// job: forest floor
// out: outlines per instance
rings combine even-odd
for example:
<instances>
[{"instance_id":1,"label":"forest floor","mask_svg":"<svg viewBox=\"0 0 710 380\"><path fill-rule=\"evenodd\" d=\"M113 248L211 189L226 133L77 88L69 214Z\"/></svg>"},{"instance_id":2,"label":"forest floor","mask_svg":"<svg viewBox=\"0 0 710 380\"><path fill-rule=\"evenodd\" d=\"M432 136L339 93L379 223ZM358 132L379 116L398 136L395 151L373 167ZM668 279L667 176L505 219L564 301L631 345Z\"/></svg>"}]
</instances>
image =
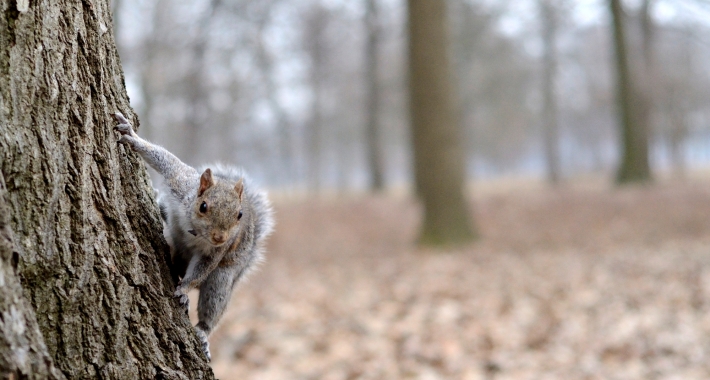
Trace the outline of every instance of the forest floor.
<instances>
[{"instance_id":1,"label":"forest floor","mask_svg":"<svg viewBox=\"0 0 710 380\"><path fill-rule=\"evenodd\" d=\"M467 247L442 253L414 247L420 211L415 202L404 197L363 197L355 199L288 202L276 202L278 228L269 243L268 258L260 270L238 288L226 315L211 340L216 375L221 379L615 379L710 379L710 182L615 189L603 185L567 186L552 190L541 186L506 186L474 191L473 211L481 240Z\"/></svg>"}]
</instances>

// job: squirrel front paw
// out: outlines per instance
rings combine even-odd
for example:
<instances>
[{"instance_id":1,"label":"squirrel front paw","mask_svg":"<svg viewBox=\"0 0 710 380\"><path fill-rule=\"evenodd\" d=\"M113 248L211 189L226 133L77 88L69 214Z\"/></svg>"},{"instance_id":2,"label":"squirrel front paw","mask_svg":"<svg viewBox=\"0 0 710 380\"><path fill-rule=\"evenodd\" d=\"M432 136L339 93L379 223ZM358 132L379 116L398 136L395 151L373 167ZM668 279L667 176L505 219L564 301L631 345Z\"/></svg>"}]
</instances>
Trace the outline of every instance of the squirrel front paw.
<instances>
[{"instance_id":1,"label":"squirrel front paw","mask_svg":"<svg viewBox=\"0 0 710 380\"><path fill-rule=\"evenodd\" d=\"M187 294L180 288L178 287L174 293L174 297L178 299L179 304L184 307L186 313L190 312L189 311L189 298Z\"/></svg>"},{"instance_id":2,"label":"squirrel front paw","mask_svg":"<svg viewBox=\"0 0 710 380\"><path fill-rule=\"evenodd\" d=\"M133 148L135 144L135 139L137 136L133 130L130 122L119 112L114 113L114 117L120 124L116 126L113 129L117 131L121 134L121 138L117 141L122 144L127 145Z\"/></svg>"}]
</instances>

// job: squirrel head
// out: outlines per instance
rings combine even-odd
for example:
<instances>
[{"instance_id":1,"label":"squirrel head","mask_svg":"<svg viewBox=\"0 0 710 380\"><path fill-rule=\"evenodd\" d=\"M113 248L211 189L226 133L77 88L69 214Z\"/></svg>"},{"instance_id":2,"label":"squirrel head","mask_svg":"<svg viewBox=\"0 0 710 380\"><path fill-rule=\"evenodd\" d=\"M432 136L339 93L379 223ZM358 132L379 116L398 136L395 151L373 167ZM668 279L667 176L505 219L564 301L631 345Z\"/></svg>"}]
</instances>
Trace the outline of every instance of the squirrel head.
<instances>
[{"instance_id":1,"label":"squirrel head","mask_svg":"<svg viewBox=\"0 0 710 380\"><path fill-rule=\"evenodd\" d=\"M198 238L205 239L213 246L217 247L226 243L238 233L243 214L242 203L244 187L243 180L239 179L236 183L219 178L216 181L208 167L201 175L199 186L191 217L192 226L195 229L188 231Z\"/></svg>"}]
</instances>

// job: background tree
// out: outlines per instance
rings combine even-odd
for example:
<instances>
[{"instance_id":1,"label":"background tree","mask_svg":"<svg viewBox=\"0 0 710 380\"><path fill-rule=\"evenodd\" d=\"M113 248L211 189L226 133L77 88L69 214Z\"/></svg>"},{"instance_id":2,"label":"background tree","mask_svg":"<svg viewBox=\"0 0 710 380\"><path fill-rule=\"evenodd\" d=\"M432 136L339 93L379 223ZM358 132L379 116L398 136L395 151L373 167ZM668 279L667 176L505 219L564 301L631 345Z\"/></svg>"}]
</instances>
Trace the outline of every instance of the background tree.
<instances>
[{"instance_id":1,"label":"background tree","mask_svg":"<svg viewBox=\"0 0 710 380\"><path fill-rule=\"evenodd\" d=\"M677 32L664 36L666 40L665 48L666 52L662 57L669 65L678 69L653 79L657 86L654 95L659 94L662 101L656 102L661 119L657 126L660 140L664 142L668 150L670 163L677 178L685 178L688 164L686 158L687 150L685 146L687 142L691 128L693 118L691 115L701 115L703 107L702 95L707 96L708 90L699 78L703 77L705 70L704 65L699 67L693 56L693 30L681 30L681 34Z\"/></svg>"},{"instance_id":2,"label":"background tree","mask_svg":"<svg viewBox=\"0 0 710 380\"><path fill-rule=\"evenodd\" d=\"M616 179L618 183L640 182L651 180L648 145L648 127L642 119L639 110L642 106L638 90L634 85L634 75L631 70L627 45L625 15L620 0L610 0L609 4L613 23L613 35L616 67L617 85L617 106L619 114L618 122L621 130L621 161L617 173Z\"/></svg>"},{"instance_id":3,"label":"background tree","mask_svg":"<svg viewBox=\"0 0 710 380\"><path fill-rule=\"evenodd\" d=\"M408 188L414 177L407 105L406 36L406 2L377 1L379 41L377 71L367 67L368 28L363 27L368 1L340 2L318 0L286 1L221 0L217 11L210 12L213 1L121 0L114 3L121 15L120 46L132 101L144 122L144 133L194 164L215 160L231 161L244 166L263 184L295 196L305 194L318 171L319 187L330 195L334 190L360 191L369 189L371 177L367 129L369 116L368 103L377 105L383 181L393 190ZM515 2L452 0L447 2L457 100L457 117L461 124L468 179L519 175L544 178L547 174L541 115L546 108L541 88L551 70L542 67L545 50L541 40L542 12L537 11L541 1ZM710 144L707 119L710 107L704 88L710 88L710 79L701 68L710 64L710 50L699 41L709 28L701 2L641 1L626 10L635 17L626 17L628 61L636 96L653 94L647 124L648 158L652 169L663 170L684 157L690 172L710 161L703 153ZM550 2L558 20L556 44L557 155L566 178L598 173L613 178L620 161L620 128L616 128L616 96L613 24L607 20L609 1L591 4L566 1ZM643 19L652 27L653 74L645 74ZM368 92L368 70L378 74L379 103ZM187 145L188 125L199 126L197 136ZM691 81L684 79L688 65L696 68ZM672 11L659 19L658 6Z\"/></svg>"},{"instance_id":4,"label":"background tree","mask_svg":"<svg viewBox=\"0 0 710 380\"><path fill-rule=\"evenodd\" d=\"M208 136L209 132L204 130L203 126L207 124L209 109L209 80L205 74L208 69L206 56L209 52L210 28L214 15L219 11L221 0L210 0L207 4L205 9L197 16L197 23L194 37L191 41L189 60L185 81L187 93L187 109L185 122L186 132L183 139L184 145L181 156L185 156L191 152L199 152L205 148L203 135Z\"/></svg>"},{"instance_id":5,"label":"background tree","mask_svg":"<svg viewBox=\"0 0 710 380\"><path fill-rule=\"evenodd\" d=\"M255 61L258 62L260 80L263 84L263 96L275 121L277 128L278 163L281 168L277 173L279 177L279 184L291 185L297 179L296 174L294 141L294 124L290 115L279 100L279 88L276 79L278 73L275 54L270 48L266 40L268 26L269 28L276 5L280 0L260 1L261 6L256 13L256 26L253 36L255 51Z\"/></svg>"},{"instance_id":6,"label":"background tree","mask_svg":"<svg viewBox=\"0 0 710 380\"><path fill-rule=\"evenodd\" d=\"M639 110L641 123L649 128L652 122L655 98L654 94L657 86L655 83L655 40L656 36L655 29L655 24L651 13L654 2L653 0L644 0L640 7L639 16L641 24L641 54L637 55L641 58L637 65L639 69L640 74L636 81L640 90L641 101L642 105Z\"/></svg>"},{"instance_id":7,"label":"background tree","mask_svg":"<svg viewBox=\"0 0 710 380\"><path fill-rule=\"evenodd\" d=\"M541 154L531 141L540 139L539 131L534 129L540 111L529 105L531 98L540 98L540 81L536 79L540 72L537 60L524 53L525 47L520 40L500 34L498 23L500 10L492 11L485 9L478 3L462 0L447 2L453 33L452 39L456 86L458 93L458 116L464 130L465 153L470 167L468 175L486 175L490 172L503 172L514 169L528 153ZM481 167L486 169L482 174Z\"/></svg>"},{"instance_id":8,"label":"background tree","mask_svg":"<svg viewBox=\"0 0 710 380\"><path fill-rule=\"evenodd\" d=\"M68 1L44 1L22 2L4 0L0 3L4 17L0 18L0 117L0 169L6 185L11 229L15 235L13 254L24 295L33 310L19 309L4 302L2 313L4 322L31 321L33 312L48 353L57 369L68 378L137 378L190 379L213 378L187 317L172 296L173 286L166 263L168 251L162 235L162 227L144 166L134 154L117 145L111 114L117 110L132 112L124 88L124 79L114 40L109 2L103 0L85 1L83 8ZM26 337L35 344L31 357L42 359L44 351L34 328L34 323L28 323ZM2 351L0 357L19 356L22 347L12 346L13 353ZM37 362L37 370L51 371L51 361ZM2 263L4 269L8 251L4 248Z\"/></svg>"},{"instance_id":9,"label":"background tree","mask_svg":"<svg viewBox=\"0 0 710 380\"><path fill-rule=\"evenodd\" d=\"M305 13L305 27L303 39L304 48L310 61L310 77L311 95L310 118L307 131L308 156L308 180L311 191L316 192L322 191L323 183L322 179L324 162L323 156L325 137L325 122L326 82L329 78L328 65L329 42L327 32L330 19L327 8L319 2L315 2Z\"/></svg>"},{"instance_id":10,"label":"background tree","mask_svg":"<svg viewBox=\"0 0 710 380\"><path fill-rule=\"evenodd\" d=\"M380 191L384 189L384 181L382 155L380 143L380 112L379 108L381 101L380 93L379 64L379 54L381 35L381 30L377 0L366 0L366 8L364 22L366 30L365 62L366 100L366 133L367 161L370 178L369 186L371 191Z\"/></svg>"},{"instance_id":11,"label":"background tree","mask_svg":"<svg viewBox=\"0 0 710 380\"><path fill-rule=\"evenodd\" d=\"M474 236L464 192L465 176L465 166L460 127L455 116L454 94L452 86L448 47L446 1L408 0L409 72L410 103L416 187L417 193L424 203L424 217L419 241L424 244L439 245L462 243L471 240Z\"/></svg>"},{"instance_id":12,"label":"background tree","mask_svg":"<svg viewBox=\"0 0 710 380\"><path fill-rule=\"evenodd\" d=\"M556 86L556 79L558 62L557 51L558 18L556 9L551 0L538 0L542 31L543 54L542 61L542 98L543 102L542 111L543 141L547 179L551 184L556 184L560 181L561 173L559 151L559 137L558 110Z\"/></svg>"}]
</instances>

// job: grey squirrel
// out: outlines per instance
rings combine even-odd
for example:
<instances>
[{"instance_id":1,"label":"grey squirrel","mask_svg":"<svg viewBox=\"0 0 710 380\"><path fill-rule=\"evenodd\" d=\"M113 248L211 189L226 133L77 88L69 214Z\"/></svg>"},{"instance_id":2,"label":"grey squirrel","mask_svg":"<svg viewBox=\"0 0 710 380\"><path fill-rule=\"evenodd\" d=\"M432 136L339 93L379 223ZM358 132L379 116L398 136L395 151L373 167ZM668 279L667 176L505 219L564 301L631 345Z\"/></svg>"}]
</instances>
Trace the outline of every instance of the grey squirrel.
<instances>
[{"instance_id":1,"label":"grey squirrel","mask_svg":"<svg viewBox=\"0 0 710 380\"><path fill-rule=\"evenodd\" d=\"M273 229L273 213L265 193L253 187L241 169L217 165L199 171L182 162L167 150L143 139L134 132L130 123L119 111L114 116L119 124L113 129L122 134L118 142L129 147L138 154L165 179L166 191L160 192L158 202L164 223L164 233L171 249L171 273L177 285L174 295L185 309L189 309L189 299L186 293L191 289L199 287L198 315L199 321L194 328L207 358L211 360L208 337L223 314L237 283L263 259L263 242Z\"/></svg>"}]
</instances>

